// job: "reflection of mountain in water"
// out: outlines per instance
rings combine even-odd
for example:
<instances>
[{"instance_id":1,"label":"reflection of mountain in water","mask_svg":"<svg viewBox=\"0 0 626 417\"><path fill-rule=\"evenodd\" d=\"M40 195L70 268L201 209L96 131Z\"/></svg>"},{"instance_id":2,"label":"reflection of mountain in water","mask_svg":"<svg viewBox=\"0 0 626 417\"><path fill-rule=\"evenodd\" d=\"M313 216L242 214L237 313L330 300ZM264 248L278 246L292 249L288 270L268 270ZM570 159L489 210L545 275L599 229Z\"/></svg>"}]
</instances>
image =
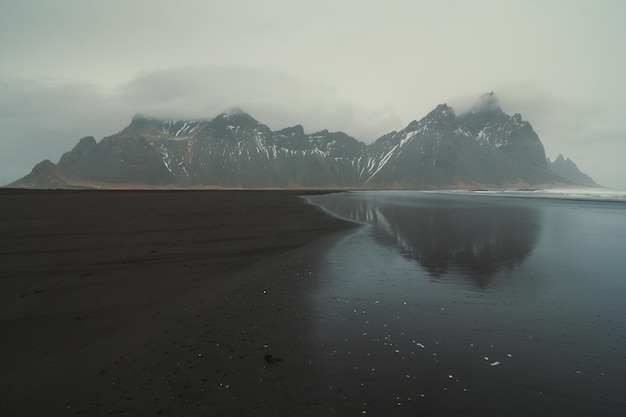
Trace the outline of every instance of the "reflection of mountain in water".
<instances>
[{"instance_id":1,"label":"reflection of mountain in water","mask_svg":"<svg viewBox=\"0 0 626 417\"><path fill-rule=\"evenodd\" d=\"M365 193L327 196L312 201L343 217L372 225L374 237L384 245L398 247L404 257L415 260L435 278L441 277L451 270L465 274L481 287L485 287L493 275L501 269L511 269L522 262L532 250L539 230L538 212L528 207L522 207L511 202L488 201L484 198L422 193L400 198L386 198L385 194Z\"/></svg>"}]
</instances>

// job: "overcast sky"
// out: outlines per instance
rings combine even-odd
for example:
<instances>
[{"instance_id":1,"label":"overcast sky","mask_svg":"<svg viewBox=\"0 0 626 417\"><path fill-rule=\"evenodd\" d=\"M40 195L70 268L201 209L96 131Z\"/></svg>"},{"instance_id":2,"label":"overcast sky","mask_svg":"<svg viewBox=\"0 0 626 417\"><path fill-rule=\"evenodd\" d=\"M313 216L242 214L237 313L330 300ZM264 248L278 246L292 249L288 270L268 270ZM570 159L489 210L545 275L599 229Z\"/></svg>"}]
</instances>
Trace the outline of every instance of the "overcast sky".
<instances>
[{"instance_id":1,"label":"overcast sky","mask_svg":"<svg viewBox=\"0 0 626 417\"><path fill-rule=\"evenodd\" d=\"M300 123L308 133L323 129L340 130L368 143L391 130L401 130L412 120L421 118L444 101L460 111L483 93L494 91L507 114L519 113L532 124L552 160L561 152L602 185L626 189L626 1L524 0L495 1L343 0L107 0L3 0L0 4L0 185L29 173L33 165L46 158L55 162L83 136L94 136L97 140L122 130L136 112L160 117L211 118L228 108L237 105L274 130Z\"/></svg>"}]
</instances>

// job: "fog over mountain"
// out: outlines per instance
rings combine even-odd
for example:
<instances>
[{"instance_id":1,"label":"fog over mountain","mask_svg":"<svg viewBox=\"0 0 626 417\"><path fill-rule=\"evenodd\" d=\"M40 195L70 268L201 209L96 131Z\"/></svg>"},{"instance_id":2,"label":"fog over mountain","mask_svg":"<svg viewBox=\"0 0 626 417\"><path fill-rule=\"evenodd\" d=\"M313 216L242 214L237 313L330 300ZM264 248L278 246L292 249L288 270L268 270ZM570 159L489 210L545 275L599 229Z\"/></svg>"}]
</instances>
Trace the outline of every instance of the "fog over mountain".
<instances>
[{"instance_id":1,"label":"fog over mountain","mask_svg":"<svg viewBox=\"0 0 626 417\"><path fill-rule=\"evenodd\" d=\"M477 0L472 2L453 2L392 0L382 4L342 0L300 0L204 2L194 0L160 1L158 6L146 0L95 3L70 0L59 2L28 0L0 5L0 184L12 183L44 158L55 161L82 136L102 138L126 125L133 114L140 113L163 119L214 118L229 107L238 106L275 131L300 123L307 134L322 130L341 131L367 144L426 115L439 103L447 103L460 115L470 108L477 95L496 90L504 113L521 113L541 138L547 157L554 161L561 152L602 185L626 188L626 169L620 158L626 153L625 84L626 55L617 53L625 48L626 30L621 18L626 11L626 3L616 1L592 2L558 0L547 2Z\"/></svg>"},{"instance_id":2,"label":"fog over mountain","mask_svg":"<svg viewBox=\"0 0 626 417\"><path fill-rule=\"evenodd\" d=\"M97 141L91 136L84 137L71 151L64 153L56 165L47 160L35 166L31 173L9 186L14 187L41 188L142 186L284 188L318 187L395 188L431 189L435 188L510 187L597 185L568 159L568 164L564 165L561 157L553 164L546 158L543 145L530 124L517 113L511 116L502 111L498 100L493 93L486 93L468 111L458 116L448 104L441 104L419 121L415 120L401 130L387 133L368 145L342 132L331 132L326 129L308 135L301 124L275 131L238 107L232 108L211 119L160 119L137 114L128 126L119 133Z\"/></svg>"}]
</instances>

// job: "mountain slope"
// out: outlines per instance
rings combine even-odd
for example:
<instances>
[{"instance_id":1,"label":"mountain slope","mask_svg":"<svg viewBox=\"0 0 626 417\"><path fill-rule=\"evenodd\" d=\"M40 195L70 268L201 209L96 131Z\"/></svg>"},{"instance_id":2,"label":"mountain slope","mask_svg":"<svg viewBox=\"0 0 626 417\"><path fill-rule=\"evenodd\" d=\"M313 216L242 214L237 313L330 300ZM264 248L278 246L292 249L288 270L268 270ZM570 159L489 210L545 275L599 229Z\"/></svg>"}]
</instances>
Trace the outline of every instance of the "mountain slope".
<instances>
[{"instance_id":1,"label":"mountain slope","mask_svg":"<svg viewBox=\"0 0 626 417\"><path fill-rule=\"evenodd\" d=\"M588 187L601 187L593 179L586 174L582 173L571 159L562 157L564 156L559 154L553 163L548 157L547 163L550 170L561 177L564 178L573 184Z\"/></svg>"},{"instance_id":2,"label":"mountain slope","mask_svg":"<svg viewBox=\"0 0 626 417\"><path fill-rule=\"evenodd\" d=\"M478 182L485 183L490 182L489 174L482 169L485 162L484 153L468 132L459 125L453 109L443 103L418 122L414 121L400 132L388 134L374 142L369 148L373 162L367 165L371 168L365 173L367 183L377 186L413 186L418 187L441 186Z\"/></svg>"},{"instance_id":3,"label":"mountain slope","mask_svg":"<svg viewBox=\"0 0 626 417\"><path fill-rule=\"evenodd\" d=\"M164 164L160 155L154 147L142 136L131 135L126 133L121 133L101 139L97 144L93 137L86 137L80 140L73 150L63 155L59 161L58 166L70 175L90 181L98 181L110 183L126 183L159 185L172 184L176 181Z\"/></svg>"},{"instance_id":4,"label":"mountain slope","mask_svg":"<svg viewBox=\"0 0 626 417\"><path fill-rule=\"evenodd\" d=\"M352 166L353 157L363 152L364 146L354 138L340 132L334 133L323 131L307 135L299 125L275 132L245 113L238 110L225 112L199 128L192 138L184 142L173 138L163 141L151 141L152 145L161 153L164 163L180 184L190 184L217 185L231 187L250 187L343 186L356 184L358 178Z\"/></svg>"},{"instance_id":5,"label":"mountain slope","mask_svg":"<svg viewBox=\"0 0 626 417\"><path fill-rule=\"evenodd\" d=\"M468 186L483 185L500 186L530 184L544 184L568 182L548 170L543 145L529 123L523 120L519 114L508 116L500 108L495 96L491 93L482 97L469 113L457 116L452 108L444 104L438 106L420 121L413 121L404 130L383 136L370 146L372 158L364 174L366 183L381 186L406 185L420 187L445 186Z\"/></svg>"},{"instance_id":6,"label":"mountain slope","mask_svg":"<svg viewBox=\"0 0 626 417\"><path fill-rule=\"evenodd\" d=\"M36 165L29 174L14 182L5 186L11 188L27 188L40 189L89 188L90 184L81 178L77 178L69 174L55 164L48 160L44 160Z\"/></svg>"}]
</instances>

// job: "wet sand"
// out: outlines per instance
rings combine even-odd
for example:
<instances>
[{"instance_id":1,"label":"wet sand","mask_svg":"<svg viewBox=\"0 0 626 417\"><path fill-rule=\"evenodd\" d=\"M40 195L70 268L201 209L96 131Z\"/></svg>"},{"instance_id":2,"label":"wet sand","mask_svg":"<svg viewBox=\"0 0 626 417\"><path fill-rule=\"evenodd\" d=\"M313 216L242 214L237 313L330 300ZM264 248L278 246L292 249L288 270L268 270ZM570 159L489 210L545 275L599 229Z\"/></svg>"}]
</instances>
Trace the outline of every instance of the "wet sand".
<instances>
[{"instance_id":1,"label":"wet sand","mask_svg":"<svg viewBox=\"0 0 626 417\"><path fill-rule=\"evenodd\" d=\"M312 309L307 295L316 284L315 267L328 242L355 225L326 215L297 196L304 192L294 191L42 191L0 190L0 416L127 415L325 415L333 413L322 389L325 376L310 337Z\"/></svg>"},{"instance_id":2,"label":"wet sand","mask_svg":"<svg viewBox=\"0 0 626 417\"><path fill-rule=\"evenodd\" d=\"M321 282L315 304L317 319L316 343L320 346L320 357L326 357L328 399L335 401L335 415L436 416L616 416L626 416L626 314L623 301L626 296L626 239L626 206L621 202L525 198L453 193L428 193L409 191L384 191L310 196L312 201L341 216L368 224L345 237L330 248L319 271Z\"/></svg>"}]
</instances>

